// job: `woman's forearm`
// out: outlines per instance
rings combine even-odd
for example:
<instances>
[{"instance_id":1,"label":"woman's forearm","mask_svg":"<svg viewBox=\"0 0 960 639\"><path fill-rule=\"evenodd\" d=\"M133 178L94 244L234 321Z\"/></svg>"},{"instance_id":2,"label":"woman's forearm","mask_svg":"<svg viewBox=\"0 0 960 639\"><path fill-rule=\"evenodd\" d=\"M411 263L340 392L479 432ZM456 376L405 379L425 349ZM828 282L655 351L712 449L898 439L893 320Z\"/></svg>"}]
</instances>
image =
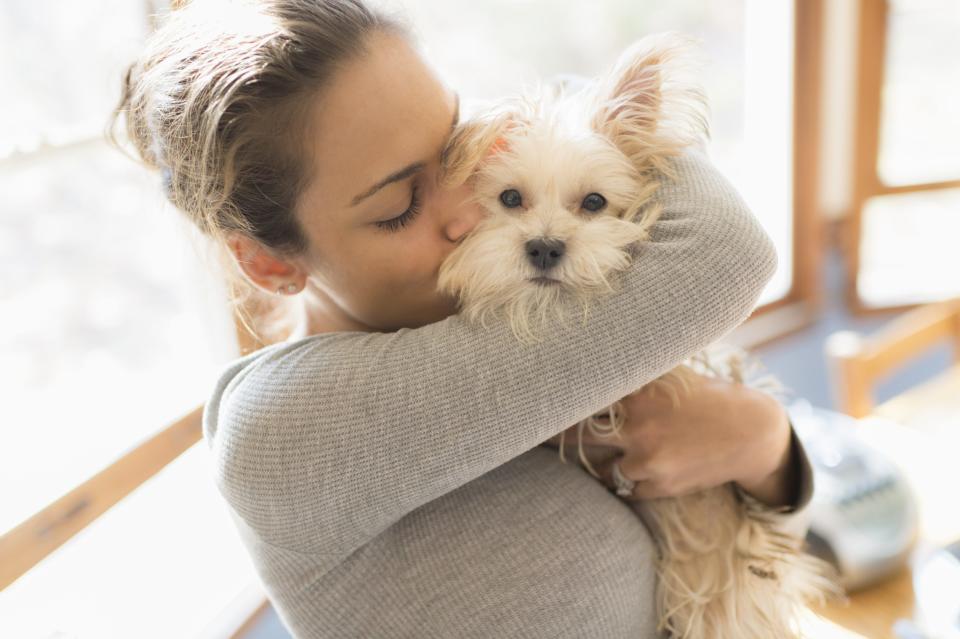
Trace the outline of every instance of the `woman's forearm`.
<instances>
[{"instance_id":1,"label":"woman's forearm","mask_svg":"<svg viewBox=\"0 0 960 639\"><path fill-rule=\"evenodd\" d=\"M747 474L737 480L737 484L746 492L763 503L771 507L790 506L796 504L799 487L798 456L787 413L777 401L768 397L769 403L773 404L771 423L769 433L763 436L764 447L770 452L760 454L755 467L747 469Z\"/></svg>"}]
</instances>

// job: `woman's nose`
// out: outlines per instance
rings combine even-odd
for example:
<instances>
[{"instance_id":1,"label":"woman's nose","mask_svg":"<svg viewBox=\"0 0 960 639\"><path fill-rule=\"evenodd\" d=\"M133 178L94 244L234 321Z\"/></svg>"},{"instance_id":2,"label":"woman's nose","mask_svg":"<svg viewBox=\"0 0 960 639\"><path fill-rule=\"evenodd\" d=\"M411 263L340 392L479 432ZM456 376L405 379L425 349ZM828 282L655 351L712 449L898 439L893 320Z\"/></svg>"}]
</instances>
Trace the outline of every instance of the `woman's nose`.
<instances>
[{"instance_id":1,"label":"woman's nose","mask_svg":"<svg viewBox=\"0 0 960 639\"><path fill-rule=\"evenodd\" d=\"M450 241L458 242L476 226L486 213L477 202L469 200L473 193L472 187L465 184L450 190L438 204L442 207L443 215L444 232Z\"/></svg>"}]
</instances>

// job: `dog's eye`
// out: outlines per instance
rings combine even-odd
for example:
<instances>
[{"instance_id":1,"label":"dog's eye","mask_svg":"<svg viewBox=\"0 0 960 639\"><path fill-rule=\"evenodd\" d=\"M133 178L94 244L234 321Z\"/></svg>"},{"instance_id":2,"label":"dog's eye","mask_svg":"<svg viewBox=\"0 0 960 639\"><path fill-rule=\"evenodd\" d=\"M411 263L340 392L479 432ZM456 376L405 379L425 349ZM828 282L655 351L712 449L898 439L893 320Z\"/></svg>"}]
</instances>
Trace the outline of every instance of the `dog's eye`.
<instances>
[{"instance_id":1,"label":"dog's eye","mask_svg":"<svg viewBox=\"0 0 960 639\"><path fill-rule=\"evenodd\" d=\"M606 203L606 199L601 195L597 193L591 193L585 197L582 203L583 208L589 211L594 212L598 211L605 207Z\"/></svg>"},{"instance_id":2,"label":"dog's eye","mask_svg":"<svg viewBox=\"0 0 960 639\"><path fill-rule=\"evenodd\" d=\"M520 193L515 189L509 189L501 192L499 199L507 208L514 208L520 206L522 201Z\"/></svg>"}]
</instances>

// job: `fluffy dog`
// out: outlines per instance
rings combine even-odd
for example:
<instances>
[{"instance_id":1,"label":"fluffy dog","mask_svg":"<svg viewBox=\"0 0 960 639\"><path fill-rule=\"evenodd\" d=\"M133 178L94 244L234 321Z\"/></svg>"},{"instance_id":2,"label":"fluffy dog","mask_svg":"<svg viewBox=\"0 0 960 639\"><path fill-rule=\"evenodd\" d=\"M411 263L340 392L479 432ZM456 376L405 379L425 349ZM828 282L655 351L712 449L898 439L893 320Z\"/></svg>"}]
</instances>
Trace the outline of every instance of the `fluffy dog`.
<instances>
[{"instance_id":1,"label":"fluffy dog","mask_svg":"<svg viewBox=\"0 0 960 639\"><path fill-rule=\"evenodd\" d=\"M563 321L565 309L581 307L586 316L591 298L613 289L608 278L630 265L636 244L644 240L663 209L655 197L657 173L676 179L670 160L689 145L704 145L709 137L706 96L693 79L697 42L670 31L646 37L629 46L609 71L575 92L539 84L531 91L496 102L461 123L443 152L441 181L449 186L472 182L475 200L489 213L440 266L439 289L460 299L460 312L472 322L507 321L520 341L535 340L544 321L553 314ZM806 601L834 590L825 564L801 552L801 540L775 529L772 513L730 484L684 497L632 502L657 541L660 552L657 602L661 629L679 638L776 638L796 636L795 614ZM737 356L723 356L720 365L705 351L650 384L681 402L687 376L696 371L742 381L742 367ZM578 424L600 433L621 428L625 409L619 402ZM581 461L597 477L581 448Z\"/></svg>"}]
</instances>

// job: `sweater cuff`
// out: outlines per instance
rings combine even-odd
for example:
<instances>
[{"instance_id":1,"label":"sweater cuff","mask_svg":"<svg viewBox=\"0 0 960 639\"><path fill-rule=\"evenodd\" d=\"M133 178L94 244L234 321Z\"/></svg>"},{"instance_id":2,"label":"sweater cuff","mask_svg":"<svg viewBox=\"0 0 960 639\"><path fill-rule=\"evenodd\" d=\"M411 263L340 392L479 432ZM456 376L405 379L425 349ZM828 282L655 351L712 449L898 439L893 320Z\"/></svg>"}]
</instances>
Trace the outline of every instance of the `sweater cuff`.
<instances>
[{"instance_id":1,"label":"sweater cuff","mask_svg":"<svg viewBox=\"0 0 960 639\"><path fill-rule=\"evenodd\" d=\"M791 445L796 465L797 481L798 483L795 502L784 511L788 515L805 509L811 500L813 494L814 482L813 469L805 448L799 438L791 420L790 424L791 432Z\"/></svg>"}]
</instances>

